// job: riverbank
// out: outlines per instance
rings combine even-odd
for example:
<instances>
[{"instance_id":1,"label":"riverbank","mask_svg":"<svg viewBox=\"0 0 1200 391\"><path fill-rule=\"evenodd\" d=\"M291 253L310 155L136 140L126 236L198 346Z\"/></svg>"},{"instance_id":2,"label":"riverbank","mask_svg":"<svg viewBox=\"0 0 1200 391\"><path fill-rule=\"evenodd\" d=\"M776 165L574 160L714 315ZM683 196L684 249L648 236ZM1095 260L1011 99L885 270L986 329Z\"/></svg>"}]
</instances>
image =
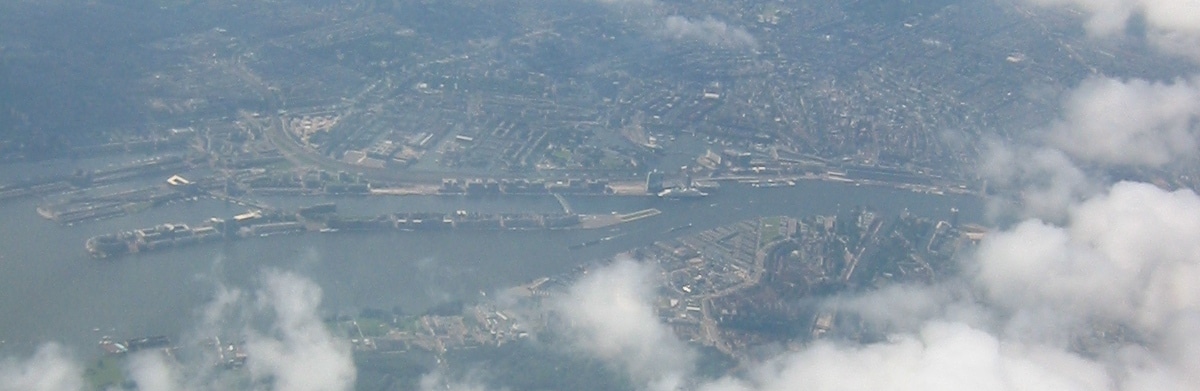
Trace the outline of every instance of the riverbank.
<instances>
[{"instance_id":1,"label":"riverbank","mask_svg":"<svg viewBox=\"0 0 1200 391\"><path fill-rule=\"evenodd\" d=\"M705 199L672 201L651 197L564 196L577 214L610 216L616 211L660 210L659 215L597 230L492 230L388 231L330 234L276 235L128 255L117 262L93 262L81 245L87 238L137 227L151 227L166 221L200 222L213 216L232 216L247 212L248 207L207 198L69 227L47 221L36 213L37 200L27 199L0 204L0 268L0 313L0 340L6 340L8 349L36 346L39 341L56 340L90 353L100 335L175 335L188 331L195 320L194 311L207 305L217 289L253 288L261 269L281 269L308 275L326 291L323 307L331 311L400 307L413 312L452 300L464 299L568 270L582 263L681 235L760 216L833 214L863 205L884 214L915 213L949 221L955 207L962 223L983 221L983 202L974 196L924 194L900 189L824 181L798 181L795 186L764 189L730 180ZM488 214L561 213L562 206L551 196L493 197L448 196L360 197L275 195L255 198L278 209L293 210L320 203L337 202L339 213L349 216L371 216L401 213L430 212L449 214L462 210ZM610 237L574 251L572 245Z\"/></svg>"}]
</instances>

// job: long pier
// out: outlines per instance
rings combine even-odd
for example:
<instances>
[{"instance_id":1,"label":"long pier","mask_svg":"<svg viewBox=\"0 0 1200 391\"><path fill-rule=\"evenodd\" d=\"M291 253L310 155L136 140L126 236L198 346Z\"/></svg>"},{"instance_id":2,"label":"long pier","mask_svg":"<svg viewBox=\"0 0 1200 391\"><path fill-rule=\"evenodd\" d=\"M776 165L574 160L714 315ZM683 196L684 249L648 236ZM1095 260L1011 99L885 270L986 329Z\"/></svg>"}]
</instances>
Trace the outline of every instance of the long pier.
<instances>
[{"instance_id":1,"label":"long pier","mask_svg":"<svg viewBox=\"0 0 1200 391\"><path fill-rule=\"evenodd\" d=\"M594 229L631 222L661 214L658 209L648 209L625 214L581 215L570 213L535 214L527 213L499 214L483 214L461 211L451 214L432 212L404 212L365 217L347 217L336 214L336 204L325 204L287 212L269 209L254 210L228 219L212 218L194 225L179 223L160 224L156 226L95 236L85 241L85 248L95 259L208 242L306 232L417 231L461 230L539 230Z\"/></svg>"},{"instance_id":2,"label":"long pier","mask_svg":"<svg viewBox=\"0 0 1200 391\"><path fill-rule=\"evenodd\" d=\"M565 214L574 214L573 209L570 205L568 201L562 195L558 193L551 193L554 197L559 203L563 209Z\"/></svg>"}]
</instances>

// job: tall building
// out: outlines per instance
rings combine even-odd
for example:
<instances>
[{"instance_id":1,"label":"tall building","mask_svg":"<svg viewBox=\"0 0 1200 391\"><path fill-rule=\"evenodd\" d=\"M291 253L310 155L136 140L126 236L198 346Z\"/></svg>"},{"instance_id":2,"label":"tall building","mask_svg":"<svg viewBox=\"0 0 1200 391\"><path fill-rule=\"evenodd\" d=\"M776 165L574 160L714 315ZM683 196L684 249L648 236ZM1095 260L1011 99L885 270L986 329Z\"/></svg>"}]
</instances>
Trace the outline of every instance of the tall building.
<instances>
[{"instance_id":1,"label":"tall building","mask_svg":"<svg viewBox=\"0 0 1200 391\"><path fill-rule=\"evenodd\" d=\"M664 174L656 170L652 170L647 174L646 183L646 192L652 194L656 194L664 190Z\"/></svg>"}]
</instances>

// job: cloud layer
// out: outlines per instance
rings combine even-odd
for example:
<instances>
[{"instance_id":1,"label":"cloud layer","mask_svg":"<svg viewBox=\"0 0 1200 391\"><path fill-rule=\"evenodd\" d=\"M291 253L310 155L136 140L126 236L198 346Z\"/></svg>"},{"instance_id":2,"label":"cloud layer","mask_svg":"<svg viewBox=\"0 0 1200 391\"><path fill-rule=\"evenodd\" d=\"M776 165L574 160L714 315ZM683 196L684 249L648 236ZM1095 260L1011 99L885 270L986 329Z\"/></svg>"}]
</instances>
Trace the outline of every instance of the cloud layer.
<instances>
[{"instance_id":1,"label":"cloud layer","mask_svg":"<svg viewBox=\"0 0 1200 391\"><path fill-rule=\"evenodd\" d=\"M894 342L854 347L820 342L800 352L779 357L756 368L746 378L727 378L704 385L701 391L718 391L851 390L939 391L962 390L1082 391L1107 389L1107 380L1103 366L1057 350L1017 345L999 340L991 334L960 323L932 322L915 335L897 336Z\"/></svg>"},{"instance_id":2,"label":"cloud layer","mask_svg":"<svg viewBox=\"0 0 1200 391\"><path fill-rule=\"evenodd\" d=\"M1088 14L1085 26L1090 34L1097 36L1108 36L1127 33L1133 19L1138 18L1145 22L1147 38L1151 43L1166 51L1190 56L1200 61L1200 3L1190 0L1026 0L1032 3L1044 6L1071 6Z\"/></svg>"},{"instance_id":3,"label":"cloud layer","mask_svg":"<svg viewBox=\"0 0 1200 391\"><path fill-rule=\"evenodd\" d=\"M66 391L81 390L83 386L83 369L62 347L56 344L47 344L40 347L32 357L24 360L10 358L0 361L0 391Z\"/></svg>"},{"instance_id":4,"label":"cloud layer","mask_svg":"<svg viewBox=\"0 0 1200 391\"><path fill-rule=\"evenodd\" d=\"M1162 167L1196 160L1200 127L1200 84L1194 76L1165 82L1097 77L1085 81L1065 98L1059 119L1048 126L1044 144L1026 147L996 144L982 168L983 175L1018 195L1020 223L990 233L974 253L962 260L968 272L956 286L896 287L838 303L843 310L862 313L866 319L897 326L887 342L854 346L824 341L747 366L744 374L705 382L694 377L697 353L655 315L653 302L658 281L654 267L626 259L589 273L553 304L575 349L614 364L647 390L671 390L686 386L707 391L794 390L1087 390L1120 391L1200 390L1200 227L1200 196L1189 190L1168 191L1145 183L1124 182L1106 185L1079 166ZM203 316L204 331L230 321L230 315L242 313L271 325L263 329L243 325L251 380L261 388L283 390L349 390L357 377L348 343L334 338L319 320L320 288L302 276L268 271L253 296L222 288ZM1135 17L1145 21L1148 40L1163 50L1200 59L1200 3L1193 0L1028 0L1041 5L1074 6L1086 11L1088 31L1097 36L1124 34ZM82 367L61 347L48 343L27 359L0 361L0 390L82 390ZM749 32L711 17L696 19L670 14L655 0L596 0L602 3L643 10L650 30L671 39L692 40L720 47L754 47L757 43ZM226 389L228 385L180 368L155 353L132 356L125 370L145 390ZM478 383L449 381L434 373L421 382L422 389L483 390ZM1081 339L1098 343L1100 348L1086 351L1076 346Z\"/></svg>"},{"instance_id":5,"label":"cloud layer","mask_svg":"<svg viewBox=\"0 0 1200 391\"><path fill-rule=\"evenodd\" d=\"M1062 118L1051 127L1050 138L1053 144L1077 158L1090 162L1119 165L1162 166L1172 162L1195 159L1200 138L1200 84L1193 79L1178 79L1168 83L1154 82L1139 79L1121 80L1106 78L1093 78L1085 81L1071 93L1064 103Z\"/></svg>"},{"instance_id":6,"label":"cloud layer","mask_svg":"<svg viewBox=\"0 0 1200 391\"><path fill-rule=\"evenodd\" d=\"M256 389L265 390L334 391L351 390L355 384L356 372L349 342L333 336L321 320L318 309L321 301L321 289L309 279L289 272L267 271L262 274L262 287L250 298L238 290L218 287L215 299L201 311L198 334L205 339L229 330L228 323L233 323L232 329L244 336L249 379L236 379L212 365L212 357L181 363L157 351L140 352L130 356L123 369L128 378L145 391ZM77 391L85 388L82 366L59 345L49 344L43 346L30 358L23 360L8 359L0 363L0 391ZM254 318L260 318L269 326L261 330L252 327ZM198 339L183 344L200 344Z\"/></svg>"},{"instance_id":7,"label":"cloud layer","mask_svg":"<svg viewBox=\"0 0 1200 391\"><path fill-rule=\"evenodd\" d=\"M726 23L715 19L711 17L707 17L701 20L694 20L681 16L673 15L666 18L660 31L664 36L682 40L696 40L714 46L731 48L744 47L752 48L756 46L756 42L753 36L743 29L730 26Z\"/></svg>"},{"instance_id":8,"label":"cloud layer","mask_svg":"<svg viewBox=\"0 0 1200 391\"><path fill-rule=\"evenodd\" d=\"M271 382L275 390L316 391L350 390L354 385L356 374L351 349L347 340L335 338L321 321L318 311L322 293L320 287L310 280L291 273L267 272L263 280L264 288L257 294L256 307L260 312L272 314L272 327L265 333L250 331L246 339L247 367L254 379Z\"/></svg>"},{"instance_id":9,"label":"cloud layer","mask_svg":"<svg viewBox=\"0 0 1200 391\"><path fill-rule=\"evenodd\" d=\"M581 350L597 357L616 363L637 381L655 390L673 390L679 387L692 369L694 353L674 335L671 329L659 321L652 306L656 282L653 278L653 268L624 258L610 266L595 270L572 286L568 294L557 301L555 309L563 314L568 325L568 332Z\"/></svg>"},{"instance_id":10,"label":"cloud layer","mask_svg":"<svg viewBox=\"0 0 1200 391\"><path fill-rule=\"evenodd\" d=\"M1070 205L1095 192L1100 185L1079 167L1062 151L1050 148L1013 146L1002 143L991 143L986 150L980 166L980 175L988 180L989 191L999 194L1001 202L992 202L992 216L1040 217L1057 221L1063 217Z\"/></svg>"},{"instance_id":11,"label":"cloud layer","mask_svg":"<svg viewBox=\"0 0 1200 391\"><path fill-rule=\"evenodd\" d=\"M646 28L653 34L671 40L700 42L711 46L729 49L752 49L757 47L757 40L743 28L731 25L712 16L708 16L698 19L676 14L668 10L667 6L656 0L594 0L600 3L620 9Z\"/></svg>"},{"instance_id":12,"label":"cloud layer","mask_svg":"<svg viewBox=\"0 0 1200 391\"><path fill-rule=\"evenodd\" d=\"M843 311L855 311L871 321L897 325L887 342L859 345L820 341L798 351L781 354L760 363L749 363L747 374L708 381L690 378L670 383L710 391L792 390L800 386L808 390L1067 390L1132 391L1200 389L1200 285L1200 222L1200 197L1188 190L1168 191L1144 183L1124 182L1071 205L1064 223L1054 224L1032 219L988 235L974 254L962 260L968 271L961 282L925 287L893 287L835 303ZM579 334L576 339L586 352L625 367L634 378L646 379L640 368L653 373L692 374L692 349L678 340L652 312L650 290L657 285L650 267L623 260L581 279L558 304ZM1080 349L1079 341L1101 344L1098 349ZM1096 334L1123 330L1123 336Z\"/></svg>"},{"instance_id":13,"label":"cloud layer","mask_svg":"<svg viewBox=\"0 0 1200 391\"><path fill-rule=\"evenodd\" d=\"M1200 311L1200 273L1200 219L1200 197L1189 190L1168 192L1147 184L1122 181L1106 192L1071 208L1069 223L1061 227L1031 220L989 237L981 244L978 254L979 279L994 301L1012 308L1051 307L1055 312L1072 315L1082 320L1107 320L1125 323L1139 330L1156 335L1165 332L1173 321Z\"/></svg>"}]
</instances>

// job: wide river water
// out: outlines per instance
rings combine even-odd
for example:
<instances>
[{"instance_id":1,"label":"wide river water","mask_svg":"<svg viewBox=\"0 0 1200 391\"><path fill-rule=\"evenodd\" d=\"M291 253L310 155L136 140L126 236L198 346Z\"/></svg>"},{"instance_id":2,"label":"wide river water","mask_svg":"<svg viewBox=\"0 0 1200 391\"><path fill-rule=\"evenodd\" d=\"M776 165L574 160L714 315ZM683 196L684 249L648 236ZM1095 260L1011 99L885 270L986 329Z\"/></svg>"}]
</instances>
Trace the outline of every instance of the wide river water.
<instances>
[{"instance_id":1,"label":"wide river water","mask_svg":"<svg viewBox=\"0 0 1200 391\"><path fill-rule=\"evenodd\" d=\"M409 232L298 234L203 245L103 260L89 259L82 245L92 235L171 222L195 223L212 216L228 216L246 211L244 207L208 200L168 206L121 218L64 226L42 219L35 211L36 199L15 200L0 204L0 336L0 352L26 351L44 342L58 341L88 355L101 334L124 338L149 335L177 336L188 331L199 317L198 311L214 297L217 284L252 290L263 269L291 270L315 280L324 290L323 308L328 312L356 313L365 306L388 310L397 305L411 313L447 301L465 298L570 269L574 265L668 238L760 216L832 214L861 204L889 216L908 210L919 215L947 220L951 207L959 207L961 221L980 221L983 207L980 199L969 196L921 194L889 188L803 180L793 187L763 189L727 183L718 192L702 200L672 201L646 197L566 197L577 213L627 212L654 207L664 214L629 224L598 230L513 232ZM399 211L555 212L563 210L553 197L470 198L455 196L331 198L283 197L263 199L271 205L289 207L336 201L342 213L367 215ZM569 250L568 245L620 233L626 233L613 240L578 250ZM693 223L693 229L666 234L668 228Z\"/></svg>"}]
</instances>

